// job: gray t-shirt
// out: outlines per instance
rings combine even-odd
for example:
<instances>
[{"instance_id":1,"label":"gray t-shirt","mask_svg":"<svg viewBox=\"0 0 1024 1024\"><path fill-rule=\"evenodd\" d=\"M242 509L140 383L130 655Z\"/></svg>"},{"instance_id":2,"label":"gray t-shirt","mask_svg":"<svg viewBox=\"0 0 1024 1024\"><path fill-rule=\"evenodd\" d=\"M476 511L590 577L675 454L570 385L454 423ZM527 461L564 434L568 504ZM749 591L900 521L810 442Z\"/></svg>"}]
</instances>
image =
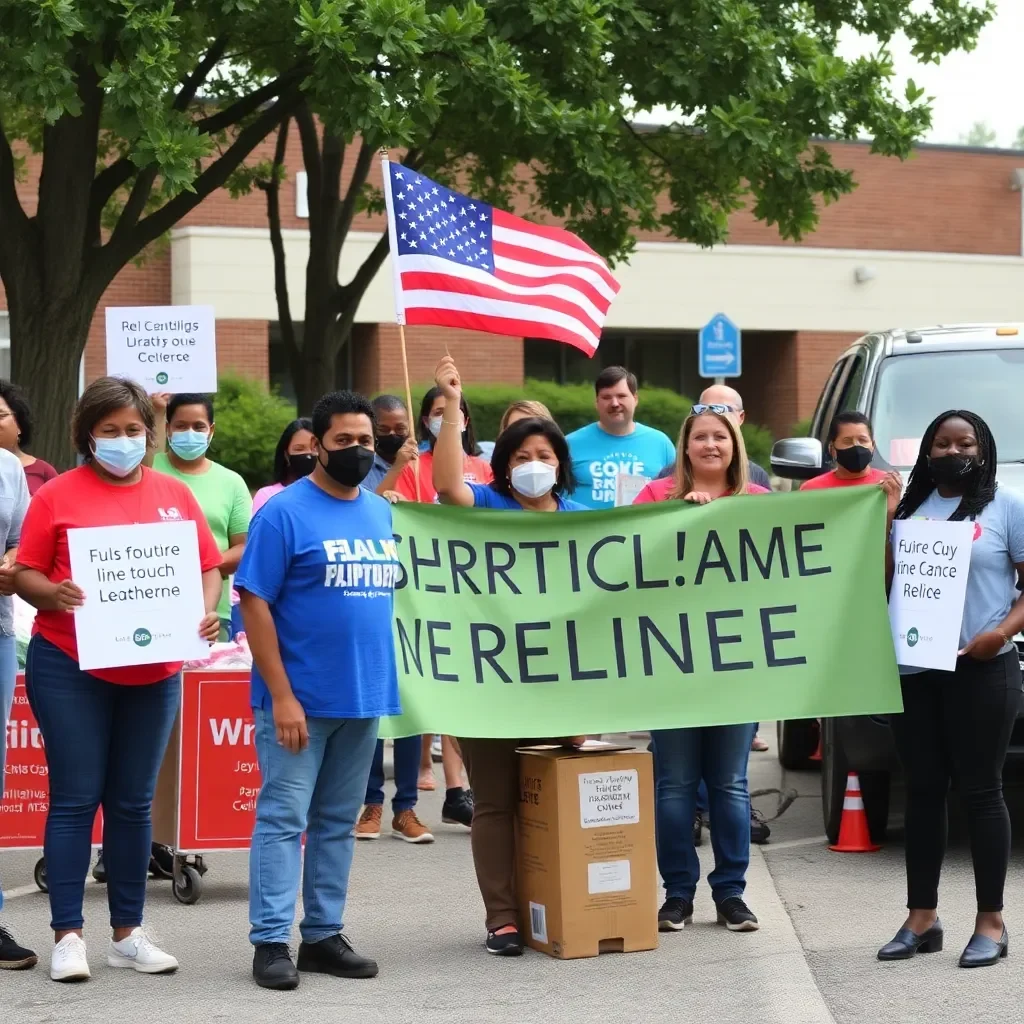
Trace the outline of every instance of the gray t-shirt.
<instances>
[{"instance_id":1,"label":"gray t-shirt","mask_svg":"<svg viewBox=\"0 0 1024 1024\"><path fill-rule=\"evenodd\" d=\"M1000 486L994 498L976 518L960 639L961 649L981 633L994 629L1003 621L1020 594L1016 588L1017 578L1016 564L1024 563L1024 499ZM919 507L911 519L948 520L959 506L960 498L942 498L936 489ZM911 674L922 669L900 667L901 674Z\"/></svg>"},{"instance_id":2,"label":"gray t-shirt","mask_svg":"<svg viewBox=\"0 0 1024 1024\"><path fill-rule=\"evenodd\" d=\"M22 524L29 501L29 494L24 470L18 458L8 451L0 449L0 555L18 545ZM13 606L11 597L0 597L0 632L8 636L13 634Z\"/></svg>"}]
</instances>

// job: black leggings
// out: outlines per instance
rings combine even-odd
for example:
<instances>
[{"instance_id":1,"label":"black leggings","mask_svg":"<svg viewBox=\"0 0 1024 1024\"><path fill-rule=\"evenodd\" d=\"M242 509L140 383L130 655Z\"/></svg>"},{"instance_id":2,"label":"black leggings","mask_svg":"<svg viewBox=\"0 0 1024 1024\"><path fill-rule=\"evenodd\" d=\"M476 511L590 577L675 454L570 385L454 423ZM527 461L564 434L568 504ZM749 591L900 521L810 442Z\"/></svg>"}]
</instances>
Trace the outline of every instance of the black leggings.
<instances>
[{"instance_id":1,"label":"black leggings","mask_svg":"<svg viewBox=\"0 0 1024 1024\"><path fill-rule=\"evenodd\" d=\"M1022 678L1015 649L984 663L962 656L954 672L929 671L902 677L904 713L893 717L892 726L907 782L905 849L909 909L936 909L938 901L938 884L946 846L947 826L946 801L951 780L965 805L979 912L1001 912L1010 850L1010 821L1002 790L1002 771L1021 696Z\"/></svg>"}]
</instances>

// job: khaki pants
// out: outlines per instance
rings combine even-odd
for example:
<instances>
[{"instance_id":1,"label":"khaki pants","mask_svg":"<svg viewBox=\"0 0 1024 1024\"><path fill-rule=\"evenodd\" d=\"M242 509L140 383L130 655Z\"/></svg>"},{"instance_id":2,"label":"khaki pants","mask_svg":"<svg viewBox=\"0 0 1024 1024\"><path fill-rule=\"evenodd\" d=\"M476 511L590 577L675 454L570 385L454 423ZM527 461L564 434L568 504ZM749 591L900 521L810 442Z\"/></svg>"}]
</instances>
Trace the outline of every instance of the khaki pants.
<instances>
[{"instance_id":1,"label":"khaki pants","mask_svg":"<svg viewBox=\"0 0 1024 1024\"><path fill-rule=\"evenodd\" d=\"M489 932L508 925L518 926L518 912L516 895L516 867L515 834L519 791L519 774L517 749L524 742L513 739L460 739L458 741L474 798L474 810L471 839L472 852L479 888L486 910L486 927Z\"/></svg>"}]
</instances>

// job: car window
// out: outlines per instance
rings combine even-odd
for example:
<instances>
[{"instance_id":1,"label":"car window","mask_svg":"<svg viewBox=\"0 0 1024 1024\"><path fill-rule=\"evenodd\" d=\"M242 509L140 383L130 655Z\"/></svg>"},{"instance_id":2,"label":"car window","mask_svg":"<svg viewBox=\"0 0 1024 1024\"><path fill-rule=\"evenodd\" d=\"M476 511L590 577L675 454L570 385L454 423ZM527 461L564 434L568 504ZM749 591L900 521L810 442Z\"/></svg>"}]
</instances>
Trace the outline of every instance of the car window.
<instances>
[{"instance_id":1,"label":"car window","mask_svg":"<svg viewBox=\"0 0 1024 1024\"><path fill-rule=\"evenodd\" d=\"M1024 392L1024 349L1004 349L910 354L887 358L880 366L872 416L878 454L885 464L905 469L914 465L925 428L938 414L955 408L973 411L986 420L994 433L1000 462L1024 461L1024 412L1019 398Z\"/></svg>"},{"instance_id":2,"label":"car window","mask_svg":"<svg viewBox=\"0 0 1024 1024\"><path fill-rule=\"evenodd\" d=\"M844 377L840 383L838 399L833 410L832 415L847 411L857 410L858 406L868 361L866 351L862 350L852 356Z\"/></svg>"},{"instance_id":3,"label":"car window","mask_svg":"<svg viewBox=\"0 0 1024 1024\"><path fill-rule=\"evenodd\" d=\"M838 387L843 374L849 364L849 358L843 358L836 363L823 392L812 423L812 436L817 437L824 446L838 393Z\"/></svg>"}]
</instances>

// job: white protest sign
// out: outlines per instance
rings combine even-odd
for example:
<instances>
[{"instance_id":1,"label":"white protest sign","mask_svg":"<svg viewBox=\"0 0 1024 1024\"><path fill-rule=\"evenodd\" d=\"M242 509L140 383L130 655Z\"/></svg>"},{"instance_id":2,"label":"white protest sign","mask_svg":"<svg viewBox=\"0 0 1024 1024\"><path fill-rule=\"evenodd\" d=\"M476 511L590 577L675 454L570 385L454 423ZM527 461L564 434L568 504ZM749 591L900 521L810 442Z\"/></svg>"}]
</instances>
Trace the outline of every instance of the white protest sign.
<instances>
[{"instance_id":1,"label":"white protest sign","mask_svg":"<svg viewBox=\"0 0 1024 1024\"><path fill-rule=\"evenodd\" d=\"M616 486L615 507L630 506L642 489L650 482L648 478L643 476L619 473L616 477Z\"/></svg>"},{"instance_id":2,"label":"white protest sign","mask_svg":"<svg viewBox=\"0 0 1024 1024\"><path fill-rule=\"evenodd\" d=\"M132 379L144 387L148 393L214 393L217 389L217 375L214 307L210 306L153 306L149 307L106 307L106 340L107 374Z\"/></svg>"},{"instance_id":3,"label":"white protest sign","mask_svg":"<svg viewBox=\"0 0 1024 1024\"><path fill-rule=\"evenodd\" d=\"M903 666L952 671L956 664L975 524L969 521L953 522L911 519L895 521L891 538L894 569L889 605L890 624L898 663Z\"/></svg>"},{"instance_id":4,"label":"white protest sign","mask_svg":"<svg viewBox=\"0 0 1024 1024\"><path fill-rule=\"evenodd\" d=\"M192 660L209 657L209 645L197 633L205 611L196 525L193 521L69 529L67 533L72 579L85 592L85 604L74 612L80 667L85 670Z\"/></svg>"}]
</instances>

